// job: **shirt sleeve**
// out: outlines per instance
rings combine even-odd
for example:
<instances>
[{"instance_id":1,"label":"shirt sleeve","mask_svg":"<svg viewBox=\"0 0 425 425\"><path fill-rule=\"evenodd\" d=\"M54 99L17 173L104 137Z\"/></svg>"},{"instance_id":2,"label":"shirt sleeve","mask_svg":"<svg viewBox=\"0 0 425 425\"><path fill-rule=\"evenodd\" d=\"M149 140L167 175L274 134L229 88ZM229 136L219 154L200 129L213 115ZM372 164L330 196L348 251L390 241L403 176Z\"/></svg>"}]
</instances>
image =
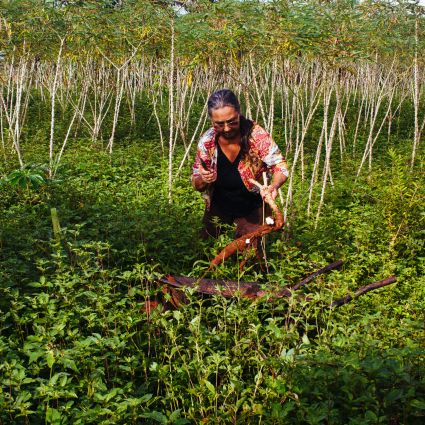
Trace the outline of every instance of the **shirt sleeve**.
<instances>
[{"instance_id":1,"label":"shirt sleeve","mask_svg":"<svg viewBox=\"0 0 425 425\"><path fill-rule=\"evenodd\" d=\"M287 163L278 146L273 140L269 133L264 129L258 125L254 126L251 136L254 141L256 148L261 159L272 172L273 174L280 173L288 177L289 173Z\"/></svg>"},{"instance_id":2,"label":"shirt sleeve","mask_svg":"<svg viewBox=\"0 0 425 425\"><path fill-rule=\"evenodd\" d=\"M209 129L207 132L202 135L198 143L196 155L194 164L192 170L192 176L197 177L200 175L199 170L201 166L201 159L204 161L208 168L212 169L212 161L209 154L208 150L208 146L211 142L212 137L214 137L214 133L213 129Z\"/></svg>"}]
</instances>

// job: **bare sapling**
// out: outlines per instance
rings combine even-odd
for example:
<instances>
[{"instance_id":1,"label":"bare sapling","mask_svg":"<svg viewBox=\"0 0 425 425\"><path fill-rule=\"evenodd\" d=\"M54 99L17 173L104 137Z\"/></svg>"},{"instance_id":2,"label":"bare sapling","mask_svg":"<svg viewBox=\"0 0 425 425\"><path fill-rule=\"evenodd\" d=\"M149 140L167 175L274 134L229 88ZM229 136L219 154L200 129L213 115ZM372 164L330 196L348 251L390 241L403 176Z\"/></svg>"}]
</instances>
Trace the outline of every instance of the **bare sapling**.
<instances>
[{"instance_id":1,"label":"bare sapling","mask_svg":"<svg viewBox=\"0 0 425 425\"><path fill-rule=\"evenodd\" d=\"M352 153L353 157L355 156L356 152L356 147L359 129L363 111L365 103L365 97L363 96L362 95L361 100L357 101L361 104L358 106L357 113L357 117L355 130L352 145Z\"/></svg>"},{"instance_id":2,"label":"bare sapling","mask_svg":"<svg viewBox=\"0 0 425 425\"><path fill-rule=\"evenodd\" d=\"M173 18L171 21L171 37L170 60L169 83L169 134L168 157L168 201L171 205L172 201L172 186L173 178L172 180L173 160L173 153L174 131L175 112L174 105L174 98L175 82L174 78L175 68L175 23Z\"/></svg>"},{"instance_id":3,"label":"bare sapling","mask_svg":"<svg viewBox=\"0 0 425 425\"><path fill-rule=\"evenodd\" d=\"M71 119L64 139L59 152L56 156L54 160L53 168L52 173L52 178L54 178L58 169L61 160L70 135L72 129L75 121L77 117L81 112L81 106L85 101L87 95L88 87L88 83L83 81L80 90L80 94L76 104L74 108L74 112Z\"/></svg>"},{"instance_id":4,"label":"bare sapling","mask_svg":"<svg viewBox=\"0 0 425 425\"><path fill-rule=\"evenodd\" d=\"M147 94L150 99L153 108L153 114L155 118L157 125L159 133L162 153L164 156L165 150L165 142L164 133L158 110L158 103L162 104L162 97L163 85L162 83L163 79L163 75L164 69L160 69L155 77L155 79L151 80L151 83L147 89ZM152 70L152 64L151 67Z\"/></svg>"},{"instance_id":5,"label":"bare sapling","mask_svg":"<svg viewBox=\"0 0 425 425\"><path fill-rule=\"evenodd\" d=\"M135 111L136 107L137 89L137 78L139 78L138 74L141 72L141 78L143 78L143 71L139 69L135 63L132 67L129 66L127 70L128 74L126 79L124 80L125 82L124 91L125 95L124 95L127 100L128 108L129 109L131 126L134 127L136 124L136 115Z\"/></svg>"},{"instance_id":6,"label":"bare sapling","mask_svg":"<svg viewBox=\"0 0 425 425\"><path fill-rule=\"evenodd\" d=\"M249 57L249 61L251 69L251 78L254 84L255 90L255 92L257 96L257 107L261 114L262 122L264 126L267 126L267 122L261 94L258 83L257 79L259 75L260 71L256 72L255 71L251 54ZM256 119L258 122L258 115L257 113Z\"/></svg>"},{"instance_id":7,"label":"bare sapling","mask_svg":"<svg viewBox=\"0 0 425 425\"><path fill-rule=\"evenodd\" d=\"M331 178L331 155L334 137L336 132L336 128L339 114L340 114L340 101L341 103L339 88L336 82L334 77L333 81L336 86L336 105L332 122L331 127L328 138L325 138L325 148L326 152L324 166L321 194L315 220L315 228L317 228L318 223L320 215L321 209L323 207L326 188L327 186L328 178Z\"/></svg>"},{"instance_id":8,"label":"bare sapling","mask_svg":"<svg viewBox=\"0 0 425 425\"><path fill-rule=\"evenodd\" d=\"M1 105L0 110L0 133L2 146L3 158L5 163L7 162L6 149L5 139L4 134L4 121L3 108Z\"/></svg>"},{"instance_id":9,"label":"bare sapling","mask_svg":"<svg viewBox=\"0 0 425 425\"><path fill-rule=\"evenodd\" d=\"M126 72L130 63L134 58L139 50L143 42L143 40L136 46L132 46L133 50L131 54L128 58L123 61L122 65L118 65L110 58L97 46L97 50L106 61L114 68L116 72L115 87L115 100L111 134L106 148L112 155L116 128L117 124L122 100L124 91L125 83L126 78L128 78L128 72Z\"/></svg>"},{"instance_id":10,"label":"bare sapling","mask_svg":"<svg viewBox=\"0 0 425 425\"><path fill-rule=\"evenodd\" d=\"M122 100L124 90L125 80L125 68L120 67L116 69L116 82L115 86L116 90L115 97L115 102L113 115L112 128L110 137L108 142L107 149L111 155L113 151L113 146L114 142L116 129L118 121L120 108Z\"/></svg>"},{"instance_id":11,"label":"bare sapling","mask_svg":"<svg viewBox=\"0 0 425 425\"><path fill-rule=\"evenodd\" d=\"M30 89L32 78L33 64L29 68L28 58L26 55L19 60L18 65L15 65L15 59L12 55L11 63L5 67L7 72L7 85L6 90L3 85L0 94L0 99L2 112L6 118L8 139L12 141L12 146L17 155L19 164L21 168L24 166L23 158L21 149L20 140L23 123L24 123L30 95ZM4 144L4 126L2 132L2 139Z\"/></svg>"},{"instance_id":12,"label":"bare sapling","mask_svg":"<svg viewBox=\"0 0 425 425\"><path fill-rule=\"evenodd\" d=\"M196 137L202 134L204 128L207 120L208 116L206 112L207 110L207 106L205 101L204 103L204 107L198 120L195 130L187 147L184 154L174 178L175 179L178 177L185 163L188 158L193 144L196 139Z\"/></svg>"},{"instance_id":13,"label":"bare sapling","mask_svg":"<svg viewBox=\"0 0 425 425\"><path fill-rule=\"evenodd\" d=\"M106 66L103 60L99 63L91 61L87 57L85 65L82 65L82 78L87 84L87 92L79 106L71 99L72 106L78 110L76 129L82 124L88 129L92 143L96 143L101 133L102 125L104 120L107 115L112 103L112 91L110 87L109 81L111 73L111 68ZM86 108L89 112L91 119L85 116Z\"/></svg>"},{"instance_id":14,"label":"bare sapling","mask_svg":"<svg viewBox=\"0 0 425 425\"><path fill-rule=\"evenodd\" d=\"M425 114L423 123L420 130L419 123L419 108L420 98L419 75L418 56L419 34L419 27L418 18L416 15L415 24L415 51L413 61L413 93L414 115L414 137L410 165L411 169L413 169L415 162L416 154L420 141L421 136L421 132L425 124Z\"/></svg>"},{"instance_id":15,"label":"bare sapling","mask_svg":"<svg viewBox=\"0 0 425 425\"><path fill-rule=\"evenodd\" d=\"M313 191L318 179L319 173L320 158L322 150L323 142L325 140L327 140L328 128L329 112L329 108L334 88L331 83L330 87L325 87L329 90L323 90L323 121L322 128L317 147L316 152L310 183L308 204L307 207L307 214L310 216L313 197Z\"/></svg>"},{"instance_id":16,"label":"bare sapling","mask_svg":"<svg viewBox=\"0 0 425 425\"><path fill-rule=\"evenodd\" d=\"M51 97L51 113L50 130L49 153L49 171L48 169L49 178L52 178L54 165L54 141L55 119L55 114L56 98L58 82L59 74L61 70L61 65L62 53L65 41L65 38L60 38L60 44L56 62L56 66L52 85L50 93Z\"/></svg>"},{"instance_id":17,"label":"bare sapling","mask_svg":"<svg viewBox=\"0 0 425 425\"><path fill-rule=\"evenodd\" d=\"M375 103L371 101L369 120L369 132L368 137L360 164L357 171L356 178L358 177L366 160L369 159L369 171L372 166L372 155L374 142L376 141L382 129L382 127L391 109L392 100L394 96L395 88L396 83L392 79L390 83L390 78L394 64L393 60L389 74L384 78L382 74L380 80L381 82L380 89L376 95ZM377 118L382 104L386 96L388 99L389 107L388 107L381 125L378 131L375 131Z\"/></svg>"},{"instance_id":18,"label":"bare sapling","mask_svg":"<svg viewBox=\"0 0 425 425\"><path fill-rule=\"evenodd\" d=\"M277 82L277 59L275 58L272 63L271 70L271 84L270 93L269 100L270 98L268 114L267 131L271 134L273 134L274 122L275 95Z\"/></svg>"}]
</instances>

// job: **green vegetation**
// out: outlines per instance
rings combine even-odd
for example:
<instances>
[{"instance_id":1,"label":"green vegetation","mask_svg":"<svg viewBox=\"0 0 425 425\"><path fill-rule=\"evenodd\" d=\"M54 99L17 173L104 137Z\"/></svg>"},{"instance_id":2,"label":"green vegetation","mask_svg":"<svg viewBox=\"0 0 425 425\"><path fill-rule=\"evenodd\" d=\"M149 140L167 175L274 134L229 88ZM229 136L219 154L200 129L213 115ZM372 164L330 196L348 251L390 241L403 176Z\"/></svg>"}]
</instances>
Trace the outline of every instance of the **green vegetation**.
<instances>
[{"instance_id":1,"label":"green vegetation","mask_svg":"<svg viewBox=\"0 0 425 425\"><path fill-rule=\"evenodd\" d=\"M425 190L423 178L424 150L420 142L424 127L423 20L420 9L405 2L243 2L190 2L185 15L177 15L166 1L72 2L66 7L51 7L52 2L10 1L1 4L0 119L0 424L229 424L423 424L425 417L424 248ZM300 281L305 275L339 258L345 261L342 269L318 277L301 291L306 297L275 301L201 296L189 290L184 293L189 301L178 309L168 309L167 297L155 281L166 273L200 277L216 253L234 236L231 228L217 240L198 240L204 204L189 182L196 140L206 127L204 104L210 91L223 86L235 89L246 112L269 130L288 158L292 177L283 190L281 204L288 221L283 231L267 237L267 272L252 261L240 272L238 257L210 273L213 277L259 282L267 288L283 287ZM390 275L397 275L397 283L368 294L332 311L327 308L333 300ZM147 315L146 301L160 299L159 307Z\"/></svg>"},{"instance_id":2,"label":"green vegetation","mask_svg":"<svg viewBox=\"0 0 425 425\"><path fill-rule=\"evenodd\" d=\"M159 291L153 280L166 272L200 275L206 262L224 241L202 243L196 239L203 205L189 186L187 175L177 181L174 203L170 206L166 199L166 164L157 162L155 145L129 146L116 151L114 156L78 146L65 157L57 180L36 188L23 188L11 181L1 186L1 355L1 419L3 423L138 423L149 420L161 423L192 423L207 418L213 423L246 422L287 423L422 423L424 415L424 342L423 217L423 190L418 176L411 174L402 156L393 150L384 155L383 168L354 185L349 174L339 176L318 227L296 210L292 228L269 242L269 275L254 267L238 275L236 262L218 270L217 275L281 286L300 280L303 275L335 259L344 258L345 268L318 279L304 291L312 297L307 301L252 302L241 299L203 298L187 292L190 302L176 311L155 310L148 318L144 310L144 301ZM348 291L395 273L399 283L356 300L334 312L322 308ZM57 207L62 227L61 241L54 240L50 217L51 207ZM306 201L301 184L295 204L301 212Z\"/></svg>"}]
</instances>

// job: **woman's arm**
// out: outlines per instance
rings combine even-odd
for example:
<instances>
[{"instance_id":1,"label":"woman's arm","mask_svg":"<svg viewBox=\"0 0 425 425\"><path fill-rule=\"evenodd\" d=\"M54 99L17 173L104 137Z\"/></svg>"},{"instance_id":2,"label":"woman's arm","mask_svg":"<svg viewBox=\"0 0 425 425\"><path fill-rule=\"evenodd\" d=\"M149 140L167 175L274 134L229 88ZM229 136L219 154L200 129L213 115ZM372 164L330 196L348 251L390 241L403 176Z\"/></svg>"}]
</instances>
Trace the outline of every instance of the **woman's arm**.
<instances>
[{"instance_id":1,"label":"woman's arm","mask_svg":"<svg viewBox=\"0 0 425 425\"><path fill-rule=\"evenodd\" d=\"M198 144L197 151L193 168L191 181L195 190L200 191L204 191L208 185L214 182L217 178L217 174L209 153L215 145L215 134L213 129L209 129L201 138Z\"/></svg>"},{"instance_id":2,"label":"woman's arm","mask_svg":"<svg viewBox=\"0 0 425 425\"><path fill-rule=\"evenodd\" d=\"M279 172L278 172L274 174L273 175L272 181L269 186L265 186L260 192L260 193L263 198L269 193L274 201L277 198L278 190L286 181L287 179L287 176Z\"/></svg>"},{"instance_id":3,"label":"woman's arm","mask_svg":"<svg viewBox=\"0 0 425 425\"><path fill-rule=\"evenodd\" d=\"M260 193L264 197L267 191L272 196L273 200L276 198L278 189L285 183L288 177L288 166L279 148L268 132L258 125L256 125L252 132L252 140L261 159L267 167L267 168L273 175L271 183Z\"/></svg>"}]
</instances>

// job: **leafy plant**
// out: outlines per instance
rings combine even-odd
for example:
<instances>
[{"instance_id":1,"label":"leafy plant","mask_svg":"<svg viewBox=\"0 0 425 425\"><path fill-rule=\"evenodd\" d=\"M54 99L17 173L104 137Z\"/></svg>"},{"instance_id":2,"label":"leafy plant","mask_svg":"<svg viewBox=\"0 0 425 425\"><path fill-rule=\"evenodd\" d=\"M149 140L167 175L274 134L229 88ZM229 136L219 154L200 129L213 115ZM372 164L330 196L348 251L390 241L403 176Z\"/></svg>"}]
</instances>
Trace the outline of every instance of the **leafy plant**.
<instances>
[{"instance_id":1,"label":"leafy plant","mask_svg":"<svg viewBox=\"0 0 425 425\"><path fill-rule=\"evenodd\" d=\"M15 187L18 187L27 191L38 188L46 183L46 179L47 167L42 164L26 164L25 166L19 169L15 170L8 174L4 181Z\"/></svg>"}]
</instances>

